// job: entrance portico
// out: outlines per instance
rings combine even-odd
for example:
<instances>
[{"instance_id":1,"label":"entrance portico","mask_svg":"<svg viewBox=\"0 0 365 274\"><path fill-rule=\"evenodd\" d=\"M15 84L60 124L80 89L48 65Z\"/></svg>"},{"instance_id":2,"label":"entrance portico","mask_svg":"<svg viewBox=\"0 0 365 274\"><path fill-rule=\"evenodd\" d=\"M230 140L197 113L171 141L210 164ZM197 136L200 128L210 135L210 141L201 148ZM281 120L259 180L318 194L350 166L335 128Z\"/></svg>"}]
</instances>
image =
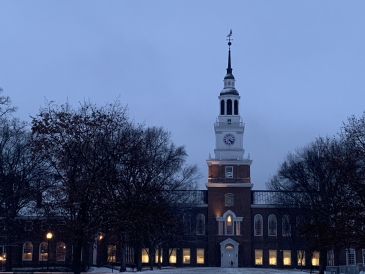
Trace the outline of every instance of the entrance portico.
<instances>
[{"instance_id":1,"label":"entrance portico","mask_svg":"<svg viewBox=\"0 0 365 274\"><path fill-rule=\"evenodd\" d=\"M220 243L221 255L221 267L238 267L238 255L239 243L235 241L230 238L228 238Z\"/></svg>"}]
</instances>

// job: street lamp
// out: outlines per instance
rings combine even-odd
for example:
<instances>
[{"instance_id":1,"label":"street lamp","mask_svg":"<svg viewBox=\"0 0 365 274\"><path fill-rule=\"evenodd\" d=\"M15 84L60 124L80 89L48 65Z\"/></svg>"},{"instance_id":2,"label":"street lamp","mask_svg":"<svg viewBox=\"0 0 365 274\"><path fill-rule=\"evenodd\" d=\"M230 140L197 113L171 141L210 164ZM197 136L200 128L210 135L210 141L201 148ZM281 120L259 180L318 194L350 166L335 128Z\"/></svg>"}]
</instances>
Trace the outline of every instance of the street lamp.
<instances>
[{"instance_id":1,"label":"street lamp","mask_svg":"<svg viewBox=\"0 0 365 274\"><path fill-rule=\"evenodd\" d=\"M47 241L47 273L49 269L49 255L50 257L49 250L49 243L53 236L54 235L50 232L49 231L46 235Z\"/></svg>"}]
</instances>

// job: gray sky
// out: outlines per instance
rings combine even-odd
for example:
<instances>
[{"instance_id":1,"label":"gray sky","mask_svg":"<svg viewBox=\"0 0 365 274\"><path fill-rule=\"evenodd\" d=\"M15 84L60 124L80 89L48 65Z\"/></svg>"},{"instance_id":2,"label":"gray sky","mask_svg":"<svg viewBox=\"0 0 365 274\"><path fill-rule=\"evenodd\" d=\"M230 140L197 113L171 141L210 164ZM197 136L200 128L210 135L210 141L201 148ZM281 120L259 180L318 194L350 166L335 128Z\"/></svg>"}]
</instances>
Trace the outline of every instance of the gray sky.
<instances>
[{"instance_id":1,"label":"gray sky","mask_svg":"<svg viewBox=\"0 0 365 274\"><path fill-rule=\"evenodd\" d=\"M319 136L333 136L350 115L360 116L364 110L365 76L365 1L308 0L296 1L191 0L171 1L46 1L0 1L0 86L19 108L17 116L30 122L29 115L35 115L46 99L64 103L67 99L74 105L85 99L102 104L120 97L123 104L128 105L130 116L137 122L144 122L149 126L162 126L172 132L174 143L185 146L189 155L188 163L199 165L204 177L201 182L202 190L206 181L207 169L205 160L213 153L215 141L213 124L219 112L218 96L222 88L227 65L227 45L226 36L233 28L232 65L237 87L241 97L240 112L246 125L244 141L245 155L250 154L252 159L251 176L254 189L265 189L265 182L273 175L288 152L305 145Z\"/></svg>"}]
</instances>

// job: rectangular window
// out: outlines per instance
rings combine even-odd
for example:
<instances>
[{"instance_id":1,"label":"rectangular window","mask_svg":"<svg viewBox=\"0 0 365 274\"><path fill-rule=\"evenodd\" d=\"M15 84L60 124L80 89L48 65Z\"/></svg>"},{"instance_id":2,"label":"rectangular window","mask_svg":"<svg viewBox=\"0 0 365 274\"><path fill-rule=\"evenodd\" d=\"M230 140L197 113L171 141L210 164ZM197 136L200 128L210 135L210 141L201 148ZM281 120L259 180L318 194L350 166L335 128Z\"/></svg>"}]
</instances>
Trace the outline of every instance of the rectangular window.
<instances>
[{"instance_id":1,"label":"rectangular window","mask_svg":"<svg viewBox=\"0 0 365 274\"><path fill-rule=\"evenodd\" d=\"M219 225L218 229L218 233L219 235L223 235L224 233L223 234L224 228L224 222L223 221L219 221L218 225Z\"/></svg>"},{"instance_id":2,"label":"rectangular window","mask_svg":"<svg viewBox=\"0 0 365 274\"><path fill-rule=\"evenodd\" d=\"M275 250L269 250L269 265L277 265L277 251Z\"/></svg>"},{"instance_id":3,"label":"rectangular window","mask_svg":"<svg viewBox=\"0 0 365 274\"><path fill-rule=\"evenodd\" d=\"M197 251L197 264L204 264L204 248L198 248Z\"/></svg>"},{"instance_id":4,"label":"rectangular window","mask_svg":"<svg viewBox=\"0 0 365 274\"><path fill-rule=\"evenodd\" d=\"M326 265L330 266L334 266L334 250L331 250L327 252L327 260L328 264Z\"/></svg>"},{"instance_id":5,"label":"rectangular window","mask_svg":"<svg viewBox=\"0 0 365 274\"><path fill-rule=\"evenodd\" d=\"M143 250L142 248L142 263L148 263L149 261L149 257L148 252L149 254L149 250L148 248L144 248Z\"/></svg>"},{"instance_id":6,"label":"rectangular window","mask_svg":"<svg viewBox=\"0 0 365 274\"><path fill-rule=\"evenodd\" d=\"M356 263L356 256L355 249L351 248L346 250L346 264L349 265L355 265Z\"/></svg>"},{"instance_id":7,"label":"rectangular window","mask_svg":"<svg viewBox=\"0 0 365 274\"><path fill-rule=\"evenodd\" d=\"M158 263L158 255L159 249L156 249L155 254L155 263ZM161 247L160 252L160 262L162 263L163 262L163 258L162 253L163 255L163 250Z\"/></svg>"},{"instance_id":8,"label":"rectangular window","mask_svg":"<svg viewBox=\"0 0 365 274\"><path fill-rule=\"evenodd\" d=\"M312 266L319 266L319 263L320 253L316 251L314 251L312 255Z\"/></svg>"},{"instance_id":9,"label":"rectangular window","mask_svg":"<svg viewBox=\"0 0 365 274\"><path fill-rule=\"evenodd\" d=\"M298 266L305 266L305 251L303 250L298 250L297 252Z\"/></svg>"},{"instance_id":10,"label":"rectangular window","mask_svg":"<svg viewBox=\"0 0 365 274\"><path fill-rule=\"evenodd\" d=\"M184 248L183 251L183 263L186 264L190 264L190 248Z\"/></svg>"},{"instance_id":11,"label":"rectangular window","mask_svg":"<svg viewBox=\"0 0 365 274\"><path fill-rule=\"evenodd\" d=\"M110 262L116 262L116 245L108 245L107 248L107 261ZM143 257L143 256L142 254L142 259ZM142 253L143 254L143 250Z\"/></svg>"},{"instance_id":12,"label":"rectangular window","mask_svg":"<svg viewBox=\"0 0 365 274\"><path fill-rule=\"evenodd\" d=\"M255 265L262 265L263 263L263 250L255 250Z\"/></svg>"},{"instance_id":13,"label":"rectangular window","mask_svg":"<svg viewBox=\"0 0 365 274\"><path fill-rule=\"evenodd\" d=\"M0 262L5 262L6 260L6 255L5 246L0 246Z\"/></svg>"},{"instance_id":14,"label":"rectangular window","mask_svg":"<svg viewBox=\"0 0 365 274\"><path fill-rule=\"evenodd\" d=\"M169 263L176 263L176 248L172 248L174 249L169 249Z\"/></svg>"},{"instance_id":15,"label":"rectangular window","mask_svg":"<svg viewBox=\"0 0 365 274\"><path fill-rule=\"evenodd\" d=\"M287 265L285 266L291 265L291 250L283 250L283 265Z\"/></svg>"},{"instance_id":16,"label":"rectangular window","mask_svg":"<svg viewBox=\"0 0 365 274\"><path fill-rule=\"evenodd\" d=\"M228 178L233 178L233 168L232 166L228 166L226 167L225 168L225 177Z\"/></svg>"},{"instance_id":17,"label":"rectangular window","mask_svg":"<svg viewBox=\"0 0 365 274\"><path fill-rule=\"evenodd\" d=\"M32 231L33 229L33 222L31 221L26 221L25 224L25 231Z\"/></svg>"},{"instance_id":18,"label":"rectangular window","mask_svg":"<svg viewBox=\"0 0 365 274\"><path fill-rule=\"evenodd\" d=\"M241 235L240 224L242 222L236 221L235 222L235 235Z\"/></svg>"}]
</instances>

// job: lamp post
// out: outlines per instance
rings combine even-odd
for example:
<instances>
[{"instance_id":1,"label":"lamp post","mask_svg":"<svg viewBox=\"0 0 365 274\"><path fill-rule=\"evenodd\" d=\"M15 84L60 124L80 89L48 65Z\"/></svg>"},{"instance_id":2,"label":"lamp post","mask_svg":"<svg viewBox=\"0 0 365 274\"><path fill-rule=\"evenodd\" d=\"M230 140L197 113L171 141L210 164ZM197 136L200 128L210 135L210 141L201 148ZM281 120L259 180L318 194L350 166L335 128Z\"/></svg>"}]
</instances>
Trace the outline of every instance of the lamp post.
<instances>
[{"instance_id":1,"label":"lamp post","mask_svg":"<svg viewBox=\"0 0 365 274\"><path fill-rule=\"evenodd\" d=\"M47 273L49 269L49 255L50 257L49 251L50 247L49 249L49 243L53 236L54 235L50 232L49 231L46 235L47 241Z\"/></svg>"}]
</instances>

